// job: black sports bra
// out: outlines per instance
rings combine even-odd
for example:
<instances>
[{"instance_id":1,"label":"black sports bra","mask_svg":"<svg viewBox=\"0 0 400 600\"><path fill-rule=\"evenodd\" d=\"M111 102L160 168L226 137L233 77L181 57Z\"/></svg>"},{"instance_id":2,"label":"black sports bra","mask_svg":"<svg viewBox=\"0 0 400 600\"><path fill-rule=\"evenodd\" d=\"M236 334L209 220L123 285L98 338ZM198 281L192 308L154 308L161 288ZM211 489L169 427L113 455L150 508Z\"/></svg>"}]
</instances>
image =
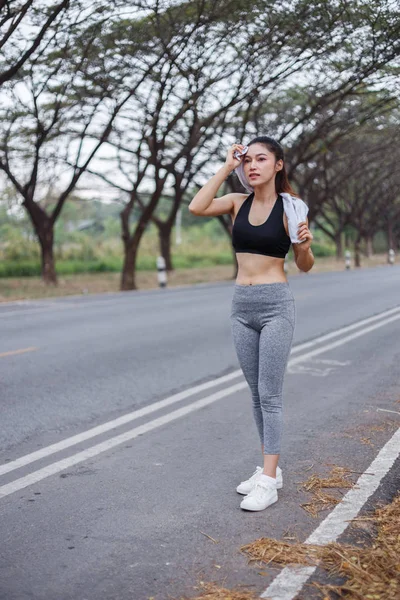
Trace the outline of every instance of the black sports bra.
<instances>
[{"instance_id":1,"label":"black sports bra","mask_svg":"<svg viewBox=\"0 0 400 600\"><path fill-rule=\"evenodd\" d=\"M232 232L232 244L235 252L239 252L259 254L275 257L284 258L288 252L291 244L290 236L287 235L283 222L283 214L284 210L282 197L279 195L267 220L260 225L255 226L250 223L248 218L253 198L254 198L254 191L243 202L238 212L233 225Z\"/></svg>"}]
</instances>

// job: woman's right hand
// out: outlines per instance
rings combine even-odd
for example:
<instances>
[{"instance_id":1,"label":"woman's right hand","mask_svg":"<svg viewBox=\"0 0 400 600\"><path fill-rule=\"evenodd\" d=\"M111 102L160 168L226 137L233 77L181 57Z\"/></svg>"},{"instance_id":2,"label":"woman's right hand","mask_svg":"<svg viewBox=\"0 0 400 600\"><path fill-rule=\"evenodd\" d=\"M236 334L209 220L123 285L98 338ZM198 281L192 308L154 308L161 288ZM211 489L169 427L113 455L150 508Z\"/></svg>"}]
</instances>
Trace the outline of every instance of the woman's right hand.
<instances>
[{"instance_id":1,"label":"woman's right hand","mask_svg":"<svg viewBox=\"0 0 400 600\"><path fill-rule=\"evenodd\" d=\"M233 143L228 150L226 158L225 164L229 169L233 170L237 168L239 166L243 159L245 155L240 156L238 159L234 158L233 154L237 149L240 153L244 148L245 146L241 144L239 144Z\"/></svg>"}]
</instances>

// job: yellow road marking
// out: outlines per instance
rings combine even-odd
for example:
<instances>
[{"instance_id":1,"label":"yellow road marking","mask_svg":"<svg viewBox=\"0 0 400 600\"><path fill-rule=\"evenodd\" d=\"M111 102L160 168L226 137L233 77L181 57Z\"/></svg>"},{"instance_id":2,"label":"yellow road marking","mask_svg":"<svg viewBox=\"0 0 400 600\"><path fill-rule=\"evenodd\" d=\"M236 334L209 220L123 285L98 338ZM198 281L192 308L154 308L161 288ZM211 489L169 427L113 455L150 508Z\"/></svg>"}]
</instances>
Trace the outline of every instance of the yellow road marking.
<instances>
[{"instance_id":1,"label":"yellow road marking","mask_svg":"<svg viewBox=\"0 0 400 600\"><path fill-rule=\"evenodd\" d=\"M0 353L0 358L6 357L9 356L21 354L38 350L38 347L30 347L28 348L11 351Z\"/></svg>"}]
</instances>

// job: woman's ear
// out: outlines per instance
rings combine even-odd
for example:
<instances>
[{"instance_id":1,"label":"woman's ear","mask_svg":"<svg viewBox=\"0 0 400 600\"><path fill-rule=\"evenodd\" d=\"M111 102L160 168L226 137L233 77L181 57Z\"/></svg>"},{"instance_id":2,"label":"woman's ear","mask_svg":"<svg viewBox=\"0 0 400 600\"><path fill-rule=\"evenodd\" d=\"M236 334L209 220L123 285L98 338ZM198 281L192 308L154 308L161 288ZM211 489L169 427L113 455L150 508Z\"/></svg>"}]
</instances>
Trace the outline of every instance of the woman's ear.
<instances>
[{"instance_id":1,"label":"woman's ear","mask_svg":"<svg viewBox=\"0 0 400 600\"><path fill-rule=\"evenodd\" d=\"M279 159L276 163L275 167L276 171L279 171L283 169L283 160L281 159Z\"/></svg>"}]
</instances>

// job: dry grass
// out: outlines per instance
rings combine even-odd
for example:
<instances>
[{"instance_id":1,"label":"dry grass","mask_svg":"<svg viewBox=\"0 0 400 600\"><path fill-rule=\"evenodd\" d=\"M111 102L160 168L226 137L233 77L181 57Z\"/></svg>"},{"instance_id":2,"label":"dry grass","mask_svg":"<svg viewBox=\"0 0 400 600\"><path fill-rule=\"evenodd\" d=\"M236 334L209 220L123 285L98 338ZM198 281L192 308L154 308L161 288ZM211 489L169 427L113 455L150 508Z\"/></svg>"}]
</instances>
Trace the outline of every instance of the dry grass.
<instances>
[{"instance_id":1,"label":"dry grass","mask_svg":"<svg viewBox=\"0 0 400 600\"><path fill-rule=\"evenodd\" d=\"M324 478L314 474L310 476L308 480L302 483L302 487L307 491L311 491L318 490L322 488L349 488L353 487L353 482L349 478L353 471L345 467L334 466L328 476Z\"/></svg>"},{"instance_id":2,"label":"dry grass","mask_svg":"<svg viewBox=\"0 0 400 600\"><path fill-rule=\"evenodd\" d=\"M265 564L274 563L282 566L291 565L318 565L326 570L329 576L339 576L345 579L345 584L335 585L313 583L324 599L345 598L349 600L398 600L400 593L400 494L388 505L377 509L372 516L355 518L353 522L368 521L376 527L377 534L370 548L334 543L322 546L297 543L291 544L268 538L262 538L242 547L241 551L249 557L249 561L255 561Z\"/></svg>"},{"instance_id":3,"label":"dry grass","mask_svg":"<svg viewBox=\"0 0 400 600\"><path fill-rule=\"evenodd\" d=\"M319 491L314 492L312 500L308 502L301 504L301 507L312 516L316 519L321 511L328 510L332 508L341 501L335 496Z\"/></svg>"},{"instance_id":4,"label":"dry grass","mask_svg":"<svg viewBox=\"0 0 400 600\"><path fill-rule=\"evenodd\" d=\"M368 445L372 447L374 447L374 444L372 443L370 438L366 437L362 437L361 439L360 437L360 442L364 444L364 445Z\"/></svg>"},{"instance_id":5,"label":"dry grass","mask_svg":"<svg viewBox=\"0 0 400 600\"><path fill-rule=\"evenodd\" d=\"M294 565L298 564L305 565L315 565L321 551L321 547L298 542L294 543L276 540L271 538L261 538L257 540L241 547L240 550L249 557L249 563L256 562L265 565L272 563L281 566Z\"/></svg>"},{"instance_id":6,"label":"dry grass","mask_svg":"<svg viewBox=\"0 0 400 600\"><path fill-rule=\"evenodd\" d=\"M363 444L371 447L375 447L374 443L378 434L382 433L395 431L398 427L398 418L394 419L386 419L382 422L373 424L360 424L353 428L347 429L343 432L336 434L340 437L345 437L355 439L359 436L359 441ZM396 413L398 411L392 411L384 409L379 410L383 412L392 412Z\"/></svg>"},{"instance_id":7,"label":"dry grass","mask_svg":"<svg viewBox=\"0 0 400 600\"><path fill-rule=\"evenodd\" d=\"M356 524L365 522L372 525L376 533L372 545L367 547L354 546L349 544L331 543L324 546L314 545L297 542L292 543L271 538L261 538L241 547L240 551L247 556L249 563L255 562L264 567L270 563L282 567L291 565L318 566L326 571L329 577L341 577L345 582L339 585L312 583L320 597L326 600L333 600L337 598L344 598L348 600L398 600L400 594L400 493L390 504L376 509L372 515L355 518L351 523ZM190 600L254 600L260 596L247 589L226 589L216 584L201 581L195 589L201 592ZM348 478L353 472L345 468L335 466L328 477L323 478L313 475L304 484L313 492L339 484L343 487L352 487ZM189 600L187 596L178 600Z\"/></svg>"},{"instance_id":8,"label":"dry grass","mask_svg":"<svg viewBox=\"0 0 400 600\"><path fill-rule=\"evenodd\" d=\"M0 279L0 302L25 299L45 298L96 293L119 292L120 274L116 273L102 273L100 274L83 274L67 276L60 276L58 286L46 286L39 277L35 277ZM219 266L176 270L168 275L168 288L182 285L192 285L197 283L232 280L233 270L232 266L220 265ZM157 271L138 271L136 275L136 285L139 290L158 288Z\"/></svg>"},{"instance_id":9,"label":"dry grass","mask_svg":"<svg viewBox=\"0 0 400 600\"><path fill-rule=\"evenodd\" d=\"M45 285L39 277L5 278L0 278L0 302L25 299L43 298L90 293L119 292L120 273L94 273L59 277L59 285L55 287ZM168 273L168 287L220 281L233 281L234 275L234 269L233 265L219 265L211 267L202 267L179 269ZM313 268L309 273L301 273L293 261L288 262L288 275L308 276L314 273L344 271L344 262L331 257L325 258L316 258ZM138 290L158 288L157 271L138 271L136 275L136 283ZM363 258L362 268L366 268L386 265L386 255L376 255L370 258Z\"/></svg>"},{"instance_id":10,"label":"dry grass","mask_svg":"<svg viewBox=\"0 0 400 600\"><path fill-rule=\"evenodd\" d=\"M346 578L345 584L339 586L325 585L317 585L323 595L328 598L343 597L353 600L399 600L400 593L400 494L390 504L376 510L372 517L359 518L358 521L367 520L372 522L377 528L377 535L371 547L363 548L348 546L343 547L338 544L327 546L322 555L322 566L332 575L336 574Z\"/></svg>"},{"instance_id":11,"label":"dry grass","mask_svg":"<svg viewBox=\"0 0 400 600\"><path fill-rule=\"evenodd\" d=\"M259 597L255 595L253 591L234 589L230 590L219 586L217 584L204 582L200 582L199 586L194 589L200 590L200 594L190 598L191 600L254 600ZM178 600L189 600L187 597L182 597Z\"/></svg>"},{"instance_id":12,"label":"dry grass","mask_svg":"<svg viewBox=\"0 0 400 600\"><path fill-rule=\"evenodd\" d=\"M321 489L341 489L352 488L354 484L350 479L352 473L351 470L344 467L333 466L330 473L327 477L321 477L315 474L311 475L306 481L300 484L304 490L312 492L312 499L308 502L301 504L303 509L314 517L317 517L320 512L331 508L340 502L341 498L324 492Z\"/></svg>"}]
</instances>

